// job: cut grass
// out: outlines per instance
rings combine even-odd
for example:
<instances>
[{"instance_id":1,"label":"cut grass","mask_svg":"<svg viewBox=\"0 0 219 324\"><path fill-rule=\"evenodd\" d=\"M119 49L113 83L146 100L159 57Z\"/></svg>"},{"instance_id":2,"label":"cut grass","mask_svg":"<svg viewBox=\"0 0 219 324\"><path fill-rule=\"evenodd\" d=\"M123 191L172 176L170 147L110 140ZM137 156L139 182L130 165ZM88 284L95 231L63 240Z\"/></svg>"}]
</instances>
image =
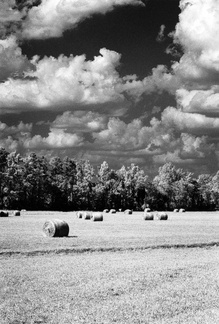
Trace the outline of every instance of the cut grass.
<instances>
[{"instance_id":1,"label":"cut grass","mask_svg":"<svg viewBox=\"0 0 219 324\"><path fill-rule=\"evenodd\" d=\"M0 257L1 267L0 283L1 289L0 305L1 324L13 324L20 323L31 324L35 323L52 324L83 323L87 324L136 323L189 324L198 323L215 324L219 322L219 248L203 249L195 248L187 250L180 249L158 250L149 250L140 252L90 253L71 255L24 257Z\"/></svg>"},{"instance_id":2,"label":"cut grass","mask_svg":"<svg viewBox=\"0 0 219 324\"><path fill-rule=\"evenodd\" d=\"M137 249L142 249L150 247L181 246L214 245L219 243L219 213L215 212L209 213L168 213L168 221L162 222L156 220L149 222L143 221L143 212L135 212L131 215L124 215L124 213L110 214L105 214L103 222L92 222L89 220L85 222L78 218L74 212L70 213L53 212L26 212L20 217L0 218L0 253L32 252L37 251L39 252L64 251L70 252L91 250L114 250ZM45 221L54 218L58 218L67 222L70 228L69 237L65 238L49 238L44 236L42 228Z\"/></svg>"},{"instance_id":3,"label":"cut grass","mask_svg":"<svg viewBox=\"0 0 219 324\"><path fill-rule=\"evenodd\" d=\"M121 213L104 215L104 222L83 221L76 217L76 213L27 212L19 217L11 217L0 219L0 228L1 232L0 243L0 324L7 324L111 324L115 323L124 324L215 324L219 322L219 213L186 213L180 214L168 213L168 220L164 222L157 221L145 222L141 212L125 215ZM58 218L68 222L70 229L69 238L48 238L43 235L42 228L45 220Z\"/></svg>"}]
</instances>

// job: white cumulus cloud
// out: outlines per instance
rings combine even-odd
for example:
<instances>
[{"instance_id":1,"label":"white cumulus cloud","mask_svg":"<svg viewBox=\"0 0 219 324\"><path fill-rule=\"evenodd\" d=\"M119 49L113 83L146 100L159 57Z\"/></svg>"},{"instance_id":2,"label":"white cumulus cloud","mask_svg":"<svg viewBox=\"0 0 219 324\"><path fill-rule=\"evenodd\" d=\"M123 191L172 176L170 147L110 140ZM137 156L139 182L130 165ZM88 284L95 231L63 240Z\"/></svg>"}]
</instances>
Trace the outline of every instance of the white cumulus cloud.
<instances>
[{"instance_id":1,"label":"white cumulus cloud","mask_svg":"<svg viewBox=\"0 0 219 324\"><path fill-rule=\"evenodd\" d=\"M105 1L95 0L42 0L41 4L30 9L26 18L24 21L23 26L22 36L25 38L35 39L44 39L54 37L60 37L65 30L73 28L77 26L79 22L83 21L85 19L90 17L95 14L104 14L112 10L117 6L132 5L143 5L143 2L140 0L109 0Z\"/></svg>"}]
</instances>

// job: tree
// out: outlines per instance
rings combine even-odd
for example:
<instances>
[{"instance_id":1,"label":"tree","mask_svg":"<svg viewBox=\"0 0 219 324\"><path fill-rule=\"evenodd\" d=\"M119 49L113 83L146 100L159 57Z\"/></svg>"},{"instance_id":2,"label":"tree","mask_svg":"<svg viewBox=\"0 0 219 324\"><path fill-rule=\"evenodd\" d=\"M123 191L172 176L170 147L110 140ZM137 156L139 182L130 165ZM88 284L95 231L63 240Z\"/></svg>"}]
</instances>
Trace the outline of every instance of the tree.
<instances>
[{"instance_id":1,"label":"tree","mask_svg":"<svg viewBox=\"0 0 219 324\"><path fill-rule=\"evenodd\" d=\"M163 201L165 209L172 209L180 207L181 208L192 208L192 200L191 198L193 194L194 186L193 181L193 177L192 179L193 174L188 172L181 169L177 169L172 163L167 163L159 168L159 174L154 178L153 183L158 191L163 195Z\"/></svg>"},{"instance_id":2,"label":"tree","mask_svg":"<svg viewBox=\"0 0 219 324\"><path fill-rule=\"evenodd\" d=\"M147 180L148 177L145 175L144 171L134 164L133 163L126 169L124 165L118 172L120 178L120 182L118 190L120 192L121 196L121 204L123 209L129 208L132 209L140 210L142 205L143 205L145 197L145 192Z\"/></svg>"},{"instance_id":3,"label":"tree","mask_svg":"<svg viewBox=\"0 0 219 324\"><path fill-rule=\"evenodd\" d=\"M6 176L5 172L7 171L7 157L9 153L3 148L0 148L0 207L2 208L6 207L4 205L4 200L5 194L8 194L5 191L5 186Z\"/></svg>"},{"instance_id":4,"label":"tree","mask_svg":"<svg viewBox=\"0 0 219 324\"><path fill-rule=\"evenodd\" d=\"M76 163L76 183L74 187L74 192L77 197L78 205L77 207L80 208L91 210L93 206L94 196L93 188L94 186L93 180L94 176L94 169L93 167L88 160L83 161L82 159L81 161L77 162Z\"/></svg>"},{"instance_id":5,"label":"tree","mask_svg":"<svg viewBox=\"0 0 219 324\"><path fill-rule=\"evenodd\" d=\"M26 203L26 208L35 210L38 209L42 209L49 208L51 200L49 181L49 175L48 162L43 155L42 157L36 155L35 153L31 153L23 159L23 187Z\"/></svg>"}]
</instances>

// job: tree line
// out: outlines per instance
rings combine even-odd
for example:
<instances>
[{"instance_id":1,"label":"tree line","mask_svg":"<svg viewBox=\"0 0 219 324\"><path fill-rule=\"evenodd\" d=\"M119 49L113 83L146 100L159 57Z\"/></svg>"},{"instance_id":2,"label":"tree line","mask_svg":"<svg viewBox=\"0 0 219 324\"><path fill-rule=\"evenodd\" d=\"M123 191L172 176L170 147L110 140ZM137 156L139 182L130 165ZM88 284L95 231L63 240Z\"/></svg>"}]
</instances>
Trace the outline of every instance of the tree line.
<instances>
[{"instance_id":1,"label":"tree line","mask_svg":"<svg viewBox=\"0 0 219 324\"><path fill-rule=\"evenodd\" d=\"M31 153L27 156L23 157L15 152L11 153L7 152L4 148L0 148L0 209L53 210L61 210L65 211L76 210L102 210L106 208L142 210L146 205L155 210L171 210L177 208L184 208L187 210L211 210L218 208L219 196L219 172L213 175L209 174L203 174L195 178L193 174L182 169L178 168L171 163L167 163L160 167L156 176L150 181L144 170L134 164L127 167L123 166L118 170L110 169L108 164L105 160L96 170L87 159L78 161L67 157L63 159L56 157L48 159L43 156L39 156L35 153Z\"/></svg>"}]
</instances>

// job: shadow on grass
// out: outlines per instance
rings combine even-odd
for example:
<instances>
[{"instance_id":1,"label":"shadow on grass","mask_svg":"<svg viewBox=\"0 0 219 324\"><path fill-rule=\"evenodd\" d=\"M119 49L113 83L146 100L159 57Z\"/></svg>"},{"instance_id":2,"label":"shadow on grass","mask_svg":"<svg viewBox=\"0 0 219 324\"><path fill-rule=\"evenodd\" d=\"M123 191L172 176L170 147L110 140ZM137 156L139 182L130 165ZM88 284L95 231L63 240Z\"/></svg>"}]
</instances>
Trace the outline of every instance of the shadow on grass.
<instances>
[{"instance_id":1,"label":"shadow on grass","mask_svg":"<svg viewBox=\"0 0 219 324\"><path fill-rule=\"evenodd\" d=\"M129 247L92 247L94 248L87 247L83 248L77 247L67 248L61 249L63 248L55 249L44 250L22 251L10 251L0 252L0 256L9 256L9 257L14 255L33 256L41 255L58 254L74 254L102 252L111 252L134 251L142 251L152 249L150 250L161 249L179 249L200 248L204 248L219 247L219 241L215 242L204 243L184 244L175 244L153 245L149 246ZM75 238L75 236L69 236L69 238Z\"/></svg>"}]
</instances>

